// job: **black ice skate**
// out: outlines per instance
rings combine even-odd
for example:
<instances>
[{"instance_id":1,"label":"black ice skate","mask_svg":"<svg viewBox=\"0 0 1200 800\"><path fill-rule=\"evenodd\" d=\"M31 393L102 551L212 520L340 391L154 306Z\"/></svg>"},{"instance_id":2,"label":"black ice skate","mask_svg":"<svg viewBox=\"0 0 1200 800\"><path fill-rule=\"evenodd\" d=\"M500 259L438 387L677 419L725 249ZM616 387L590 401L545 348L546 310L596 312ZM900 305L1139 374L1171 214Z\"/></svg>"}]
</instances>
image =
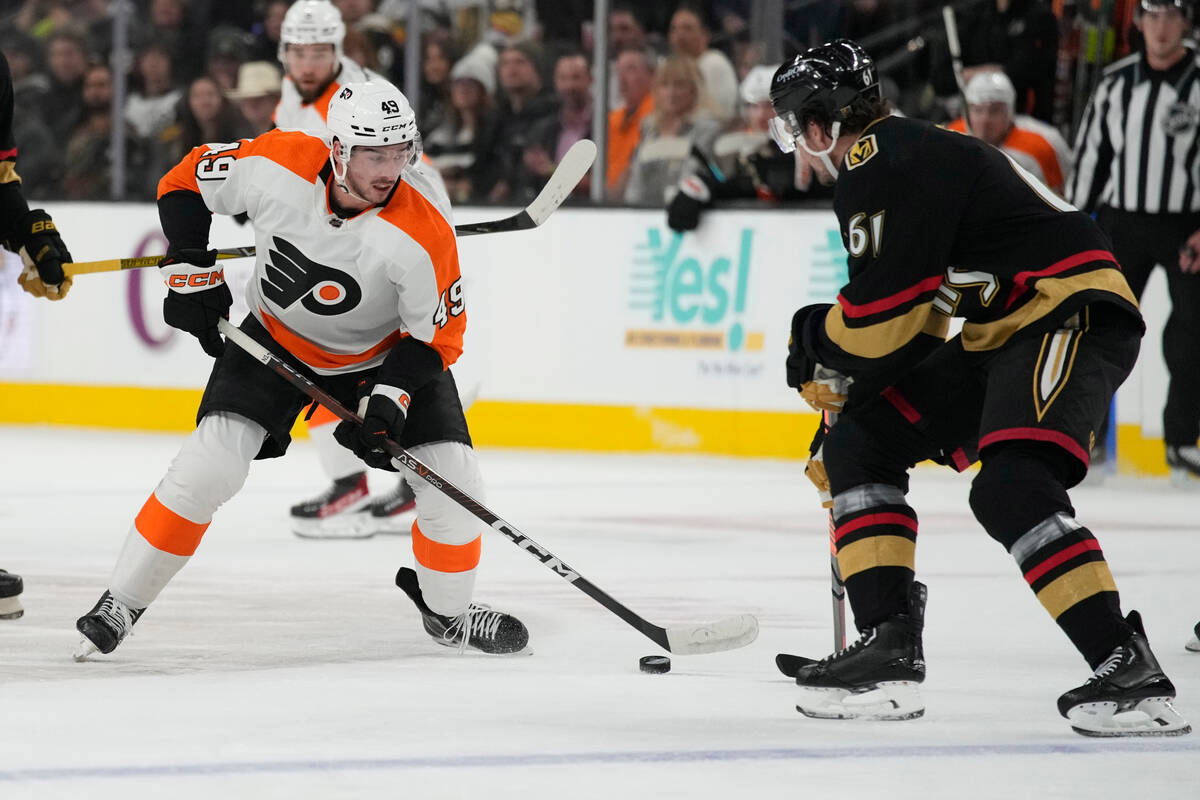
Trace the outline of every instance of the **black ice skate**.
<instances>
[{"instance_id":1,"label":"black ice skate","mask_svg":"<svg viewBox=\"0 0 1200 800\"><path fill-rule=\"evenodd\" d=\"M145 609L132 609L114 597L106 590L91 611L77 620L76 627L82 636L74 655L75 660L82 661L98 651L104 654L110 654L130 632L132 627L144 612Z\"/></svg>"},{"instance_id":2,"label":"black ice skate","mask_svg":"<svg viewBox=\"0 0 1200 800\"><path fill-rule=\"evenodd\" d=\"M371 501L369 508L369 524L373 533L401 534L410 532L412 519L408 512L415 510L415 494L405 479L401 478L393 491L381 498Z\"/></svg>"},{"instance_id":3,"label":"black ice skate","mask_svg":"<svg viewBox=\"0 0 1200 800\"><path fill-rule=\"evenodd\" d=\"M1200 447L1194 446L1167 446L1166 451L1167 464L1170 470L1170 481L1172 485L1182 488L1188 488L1200 486L1195 480L1200 477Z\"/></svg>"},{"instance_id":4,"label":"black ice skate","mask_svg":"<svg viewBox=\"0 0 1200 800\"><path fill-rule=\"evenodd\" d=\"M1200 622L1197 622L1194 629L1192 638L1185 644L1185 648L1190 651L1196 652L1200 652Z\"/></svg>"},{"instance_id":5,"label":"black ice skate","mask_svg":"<svg viewBox=\"0 0 1200 800\"><path fill-rule=\"evenodd\" d=\"M1171 702L1176 694L1175 687L1162 671L1149 646L1139 613L1134 610L1125 618L1135 632L1126 643L1116 648L1085 684L1063 694L1058 700L1059 712L1071 722L1073 730L1085 736L1106 737L1131 736L1172 736L1187 734L1191 729L1186 720L1175 711Z\"/></svg>"},{"instance_id":6,"label":"black ice skate","mask_svg":"<svg viewBox=\"0 0 1200 800\"><path fill-rule=\"evenodd\" d=\"M293 506L290 510L293 533L302 538L331 539L360 538L369 538L375 533L367 524L367 515L361 513L370 503L367 475L364 471L335 480L330 487L315 497Z\"/></svg>"},{"instance_id":7,"label":"black ice skate","mask_svg":"<svg viewBox=\"0 0 1200 800\"><path fill-rule=\"evenodd\" d=\"M924 705L917 687L926 678L922 644L926 586L914 581L910 590L908 613L895 615L862 632L859 639L847 647L819 661L804 659L794 662L800 694L796 707L799 712L809 717L831 719L905 720L920 717L924 712Z\"/></svg>"},{"instance_id":8,"label":"black ice skate","mask_svg":"<svg viewBox=\"0 0 1200 800\"><path fill-rule=\"evenodd\" d=\"M0 620L20 618L24 613L19 597L23 590L23 582L20 576L10 573L0 568Z\"/></svg>"},{"instance_id":9,"label":"black ice skate","mask_svg":"<svg viewBox=\"0 0 1200 800\"><path fill-rule=\"evenodd\" d=\"M522 622L515 617L472 602L467 612L453 618L437 614L425 603L415 571L409 568L401 568L396 575L396 585L403 590L416 605L422 616L425 631L439 644L460 649L470 648L489 654L508 654L517 653L525 649L528 642L528 631Z\"/></svg>"}]
</instances>

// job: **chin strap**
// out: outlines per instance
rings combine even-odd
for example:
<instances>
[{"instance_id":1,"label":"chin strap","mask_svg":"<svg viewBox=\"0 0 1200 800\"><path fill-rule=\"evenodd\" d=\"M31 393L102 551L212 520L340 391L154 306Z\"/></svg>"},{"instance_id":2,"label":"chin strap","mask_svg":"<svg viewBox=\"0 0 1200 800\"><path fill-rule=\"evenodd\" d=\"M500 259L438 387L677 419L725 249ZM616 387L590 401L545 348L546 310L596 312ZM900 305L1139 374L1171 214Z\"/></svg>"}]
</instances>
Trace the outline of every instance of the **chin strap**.
<instances>
[{"instance_id":1,"label":"chin strap","mask_svg":"<svg viewBox=\"0 0 1200 800\"><path fill-rule=\"evenodd\" d=\"M829 156L836 145L840 134L840 121L833 121L831 128L831 141L828 147L820 151L814 151L808 146L806 138L803 135L798 138L798 143L807 153L820 159L829 171L831 175L835 180L838 176L838 169L833 163Z\"/></svg>"},{"instance_id":2,"label":"chin strap","mask_svg":"<svg viewBox=\"0 0 1200 800\"><path fill-rule=\"evenodd\" d=\"M341 190L358 200L369 204L371 201L359 195L350 188L346 179L348 170L349 150L350 149L341 144L341 151L346 155L343 157L336 157L333 150L331 149L329 158L335 183ZM341 168L339 172L339 164Z\"/></svg>"}]
</instances>

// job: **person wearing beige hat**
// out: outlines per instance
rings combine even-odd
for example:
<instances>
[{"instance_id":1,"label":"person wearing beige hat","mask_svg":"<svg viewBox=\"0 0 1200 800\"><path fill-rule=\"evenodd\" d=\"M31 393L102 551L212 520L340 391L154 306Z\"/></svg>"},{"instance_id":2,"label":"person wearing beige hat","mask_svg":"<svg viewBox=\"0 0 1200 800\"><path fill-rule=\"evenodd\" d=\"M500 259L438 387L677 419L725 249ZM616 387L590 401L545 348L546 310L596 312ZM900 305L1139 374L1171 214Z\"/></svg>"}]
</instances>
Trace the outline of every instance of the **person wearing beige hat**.
<instances>
[{"instance_id":1,"label":"person wearing beige hat","mask_svg":"<svg viewBox=\"0 0 1200 800\"><path fill-rule=\"evenodd\" d=\"M282 77L275 65L264 61L242 63L239 68L236 88L226 94L230 99L236 102L243 115L251 124L254 136L267 132L274 126L273 117L281 96Z\"/></svg>"}]
</instances>

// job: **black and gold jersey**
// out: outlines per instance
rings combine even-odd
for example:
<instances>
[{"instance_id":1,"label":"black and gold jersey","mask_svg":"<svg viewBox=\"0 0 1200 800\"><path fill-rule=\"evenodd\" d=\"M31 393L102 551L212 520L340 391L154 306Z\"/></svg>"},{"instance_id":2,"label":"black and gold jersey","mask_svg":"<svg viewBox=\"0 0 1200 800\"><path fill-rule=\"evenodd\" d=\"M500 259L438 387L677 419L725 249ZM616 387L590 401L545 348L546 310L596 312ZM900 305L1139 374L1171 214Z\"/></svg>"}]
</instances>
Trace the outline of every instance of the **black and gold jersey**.
<instances>
[{"instance_id":1,"label":"black and gold jersey","mask_svg":"<svg viewBox=\"0 0 1200 800\"><path fill-rule=\"evenodd\" d=\"M920 121L888 116L869 125L845 156L837 179L834 205L848 257L848 281L829 310L815 342L804 343L818 362L851 376L863 376L912 362L945 338L951 317L963 318L962 342L969 352L996 349L1014 336L1049 331L1091 303L1113 303L1140 321L1137 305L1103 234L1092 219L1063 201L999 150L979 140Z\"/></svg>"},{"instance_id":2,"label":"black and gold jersey","mask_svg":"<svg viewBox=\"0 0 1200 800\"><path fill-rule=\"evenodd\" d=\"M0 52L0 240L7 240L18 220L29 210L20 188L20 179L15 168L17 153L17 147L13 137L13 90L10 69L6 58Z\"/></svg>"}]
</instances>

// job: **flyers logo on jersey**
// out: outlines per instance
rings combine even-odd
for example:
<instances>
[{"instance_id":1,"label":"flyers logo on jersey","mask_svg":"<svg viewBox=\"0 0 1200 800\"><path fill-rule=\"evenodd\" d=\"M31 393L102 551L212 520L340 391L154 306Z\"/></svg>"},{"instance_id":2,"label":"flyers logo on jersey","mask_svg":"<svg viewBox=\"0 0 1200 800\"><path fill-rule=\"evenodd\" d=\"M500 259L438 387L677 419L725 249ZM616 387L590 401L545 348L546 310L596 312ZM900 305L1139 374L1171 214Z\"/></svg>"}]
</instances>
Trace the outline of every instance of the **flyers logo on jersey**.
<instances>
[{"instance_id":1,"label":"flyers logo on jersey","mask_svg":"<svg viewBox=\"0 0 1200 800\"><path fill-rule=\"evenodd\" d=\"M274 246L264 264L265 275L260 282L264 297L285 309L300 301L304 308L313 313L324 316L331 316L345 313L356 307L362 299L362 289L348 273L316 262L307 257L293 244L277 236L271 238Z\"/></svg>"},{"instance_id":2,"label":"flyers logo on jersey","mask_svg":"<svg viewBox=\"0 0 1200 800\"><path fill-rule=\"evenodd\" d=\"M846 159L846 169L852 170L866 163L877 154L878 148L875 135L871 134L856 141L847 154Z\"/></svg>"}]
</instances>

